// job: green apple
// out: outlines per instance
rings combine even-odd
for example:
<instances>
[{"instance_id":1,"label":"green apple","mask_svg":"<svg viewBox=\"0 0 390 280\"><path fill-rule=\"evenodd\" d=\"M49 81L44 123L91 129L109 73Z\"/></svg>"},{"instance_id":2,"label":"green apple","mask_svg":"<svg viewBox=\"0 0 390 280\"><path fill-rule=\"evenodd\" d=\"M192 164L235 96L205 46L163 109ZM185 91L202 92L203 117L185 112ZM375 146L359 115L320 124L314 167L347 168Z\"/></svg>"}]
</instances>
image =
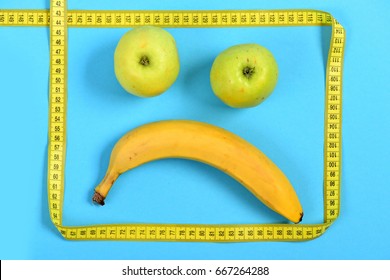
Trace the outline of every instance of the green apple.
<instances>
[{"instance_id":1,"label":"green apple","mask_svg":"<svg viewBox=\"0 0 390 280\"><path fill-rule=\"evenodd\" d=\"M229 106L236 108L245 108L257 106L269 96L273 91L277 83L278 77L278 68L276 60L270 51L264 47L253 43L251 44L241 44L230 47L220 53L214 61L210 73L210 81L212 89L216 96Z\"/></svg>"},{"instance_id":2,"label":"green apple","mask_svg":"<svg viewBox=\"0 0 390 280\"><path fill-rule=\"evenodd\" d=\"M171 87L175 81L179 73L180 68L179 57L175 41L172 35L168 32L160 27L148 26L140 26L132 29L124 34L119 41L115 50L114 59L114 68L117 79L123 88L130 93L140 97L153 97L161 94Z\"/></svg>"}]
</instances>

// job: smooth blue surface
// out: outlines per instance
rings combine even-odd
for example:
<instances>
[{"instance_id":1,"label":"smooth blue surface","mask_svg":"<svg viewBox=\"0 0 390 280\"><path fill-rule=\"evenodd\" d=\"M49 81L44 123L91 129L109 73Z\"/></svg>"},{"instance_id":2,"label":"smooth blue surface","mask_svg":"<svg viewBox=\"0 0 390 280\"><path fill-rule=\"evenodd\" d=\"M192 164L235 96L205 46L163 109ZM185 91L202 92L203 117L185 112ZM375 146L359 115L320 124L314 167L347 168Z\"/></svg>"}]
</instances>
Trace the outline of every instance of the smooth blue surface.
<instances>
[{"instance_id":1,"label":"smooth blue surface","mask_svg":"<svg viewBox=\"0 0 390 280\"><path fill-rule=\"evenodd\" d=\"M152 121L164 119L193 119L219 125L247 139L266 153L287 175L294 184L305 211L304 223L321 223L323 216L322 176L323 164L324 73L331 28L297 27L285 28L168 29L176 39L181 61L181 71L177 81L164 95L151 99L140 99L125 93L116 80L113 70L113 53L117 42L126 29L69 29L68 115L65 207L64 225L83 225L99 223L148 222L165 223L245 223L284 222L283 218L265 207L238 183L221 172L203 164L182 160L164 160L147 164L121 176L110 193L105 208L92 205L90 198L94 188L104 175L111 149L119 137L136 126ZM318 239L302 243L285 243L269 242L228 244L173 242L73 242L64 240L51 223L48 212L46 191L49 53L47 28L0 27L0 172L1 178L0 229L0 259L390 259L389 231L390 197L389 171L390 109L388 37L386 12L390 7L389 2L384 0L365 6L365 1L288 1L252 1L226 2L197 0L177 1L141 1L131 4L127 1L69 1L68 9L279 9L296 8L317 9L331 12L347 30L347 40L344 71L343 128L343 165L341 215L328 231ZM219 52L232 44L254 42L264 45L274 53L280 67L280 78L275 92L258 108L242 110L228 108L213 95L209 83L209 72L213 60ZM24 1L0 1L0 9L23 8L48 8L48 1Z\"/></svg>"}]
</instances>

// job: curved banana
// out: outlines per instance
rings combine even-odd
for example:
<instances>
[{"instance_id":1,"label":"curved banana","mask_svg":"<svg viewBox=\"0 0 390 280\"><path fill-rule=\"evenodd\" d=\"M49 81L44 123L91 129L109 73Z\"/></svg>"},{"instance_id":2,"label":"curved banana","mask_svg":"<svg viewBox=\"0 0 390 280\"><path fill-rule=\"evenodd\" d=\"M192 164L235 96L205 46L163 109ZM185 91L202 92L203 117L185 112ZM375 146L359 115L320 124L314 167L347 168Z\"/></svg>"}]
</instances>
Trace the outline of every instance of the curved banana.
<instances>
[{"instance_id":1,"label":"curved banana","mask_svg":"<svg viewBox=\"0 0 390 280\"><path fill-rule=\"evenodd\" d=\"M270 208L293 222L298 223L302 220L303 212L297 196L290 182L279 168L268 158L254 146L236 135L219 127L197 121L181 120L170 120L150 123L139 127L127 133L117 142L112 151L108 168L105 176L101 183L95 188L94 201L102 205L110 189L120 174L150 161L166 158L184 158L198 161L208 164L221 170L234 178L248 189L261 201Z\"/></svg>"}]
</instances>

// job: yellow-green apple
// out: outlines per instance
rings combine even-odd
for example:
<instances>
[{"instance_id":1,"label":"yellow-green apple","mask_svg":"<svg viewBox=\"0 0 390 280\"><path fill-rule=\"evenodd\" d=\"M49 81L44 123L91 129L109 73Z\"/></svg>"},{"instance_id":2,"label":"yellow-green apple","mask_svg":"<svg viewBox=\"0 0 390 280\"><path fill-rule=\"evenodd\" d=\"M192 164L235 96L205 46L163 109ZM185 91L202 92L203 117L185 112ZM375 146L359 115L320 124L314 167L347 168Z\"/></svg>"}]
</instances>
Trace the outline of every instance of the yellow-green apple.
<instances>
[{"instance_id":1,"label":"yellow-green apple","mask_svg":"<svg viewBox=\"0 0 390 280\"><path fill-rule=\"evenodd\" d=\"M179 56L175 41L172 35L167 31L159 27L151 26L141 26L132 29L124 34L119 41L115 50L114 59L114 68L117 79L123 88L130 93L140 97L153 97L161 94L171 87L177 78L180 69Z\"/></svg>"},{"instance_id":2,"label":"yellow-green apple","mask_svg":"<svg viewBox=\"0 0 390 280\"><path fill-rule=\"evenodd\" d=\"M212 89L216 96L229 106L236 108L245 108L257 106L269 96L273 91L277 83L278 77L278 68L277 63L272 53L264 47L254 43L250 44L241 44L230 47L220 53L214 61L210 73L210 81Z\"/></svg>"}]
</instances>

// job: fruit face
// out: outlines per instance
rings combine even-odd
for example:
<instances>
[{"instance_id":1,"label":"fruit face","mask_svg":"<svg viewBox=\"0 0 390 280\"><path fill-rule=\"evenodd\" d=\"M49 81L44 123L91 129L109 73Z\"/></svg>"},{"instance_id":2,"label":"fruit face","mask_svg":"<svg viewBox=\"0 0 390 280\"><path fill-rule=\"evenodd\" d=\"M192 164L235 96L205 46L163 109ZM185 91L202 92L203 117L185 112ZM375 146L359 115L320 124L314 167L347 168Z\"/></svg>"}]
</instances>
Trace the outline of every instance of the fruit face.
<instances>
[{"instance_id":1,"label":"fruit face","mask_svg":"<svg viewBox=\"0 0 390 280\"><path fill-rule=\"evenodd\" d=\"M117 79L123 88L130 93L140 97L151 97L159 95L166 91L175 81L178 75L180 67L178 53L175 41L171 34L162 28L150 26L141 26L133 29L124 34L117 45L114 56L114 68Z\"/></svg>"},{"instance_id":2,"label":"fruit face","mask_svg":"<svg viewBox=\"0 0 390 280\"><path fill-rule=\"evenodd\" d=\"M222 100L226 104L235 108L244 108L257 106L271 94L276 85L278 77L278 70L277 63L271 52L267 49L257 44L239 44L231 47L221 52L215 59L210 72L210 81L212 89L216 96Z\"/></svg>"}]
</instances>

